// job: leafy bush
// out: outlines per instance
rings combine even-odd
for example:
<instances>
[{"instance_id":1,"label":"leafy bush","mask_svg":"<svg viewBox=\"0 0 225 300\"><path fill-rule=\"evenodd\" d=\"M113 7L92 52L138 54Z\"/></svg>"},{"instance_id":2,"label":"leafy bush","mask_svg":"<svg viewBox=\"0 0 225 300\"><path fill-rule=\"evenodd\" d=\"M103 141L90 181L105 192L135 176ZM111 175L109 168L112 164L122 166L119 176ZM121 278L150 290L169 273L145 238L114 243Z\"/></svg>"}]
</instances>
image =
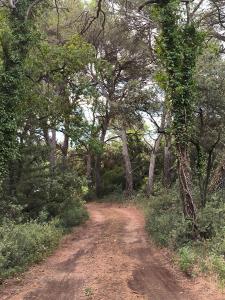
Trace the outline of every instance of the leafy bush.
<instances>
[{"instance_id":1,"label":"leafy bush","mask_svg":"<svg viewBox=\"0 0 225 300\"><path fill-rule=\"evenodd\" d=\"M50 253L57 245L65 229L80 224L83 220L87 219L87 213L83 202L79 200L81 194L82 178L78 177L72 169L67 171L63 172L58 168L53 175L49 171L45 166L39 168L35 168L35 172L28 171L14 187L13 194L10 189L4 188L0 190L0 199L2 205L0 209L0 279L3 279L15 273L22 271L31 264L37 262Z\"/></svg>"},{"instance_id":2,"label":"leafy bush","mask_svg":"<svg viewBox=\"0 0 225 300\"><path fill-rule=\"evenodd\" d=\"M29 264L40 261L44 257L48 254L57 246L60 239L62 235L62 230L57 227L57 221L55 220L49 223L43 224L39 224L36 222L31 222L23 224L15 224L11 222L7 222L0 226L0 278L3 279L17 272L24 270Z\"/></svg>"},{"instance_id":3,"label":"leafy bush","mask_svg":"<svg viewBox=\"0 0 225 300\"><path fill-rule=\"evenodd\" d=\"M199 269L203 271L213 271L218 274L220 281L225 281L225 206L223 194L219 193L212 195L204 208L199 208L196 221L197 231L193 230L192 222L185 219L182 214L182 208L177 195L176 189L169 191L162 191L156 196L144 201L141 206L143 206L146 213L146 224L147 230L155 242L161 246L168 246L178 252L178 263L182 271L189 275L193 274L194 263L199 262Z\"/></svg>"},{"instance_id":4,"label":"leafy bush","mask_svg":"<svg viewBox=\"0 0 225 300\"><path fill-rule=\"evenodd\" d=\"M213 237L217 235L218 232L222 232L222 230L225 226L225 204L223 198L221 198L218 194L216 198L214 195L206 205L206 207L200 210L199 209L197 220L198 227L201 237L208 239Z\"/></svg>"},{"instance_id":5,"label":"leafy bush","mask_svg":"<svg viewBox=\"0 0 225 300\"><path fill-rule=\"evenodd\" d=\"M115 166L113 169L105 171L102 177L103 188L102 189L102 196L107 195L111 193L119 191L120 193L122 192L122 188L125 184L124 177L124 172L123 168L119 166Z\"/></svg>"},{"instance_id":6,"label":"leafy bush","mask_svg":"<svg viewBox=\"0 0 225 300\"><path fill-rule=\"evenodd\" d=\"M50 253L57 245L62 235L64 230L76 225L87 219L88 215L84 206L84 202L80 201L77 191L80 189L77 186L79 183L74 175L68 173L61 176L57 176L54 178L45 178L46 184L35 186L37 192L33 201L28 201L28 205L23 207L18 204L10 204L10 210L6 210L11 213L5 216L2 214L0 221L0 279L3 279L15 273L22 271L31 264L39 261ZM40 203L37 206L34 202L36 201ZM34 184L38 184L37 180ZM22 192L19 197L23 195ZM33 194L31 193L29 197ZM39 198L39 196L44 198Z\"/></svg>"},{"instance_id":7,"label":"leafy bush","mask_svg":"<svg viewBox=\"0 0 225 300\"><path fill-rule=\"evenodd\" d=\"M27 173L24 173L20 181L15 185L13 195L10 194L10 189L6 186L0 190L0 200L2 204L0 211L0 224L4 217L21 222L38 219L44 210L48 219L59 217L62 211L69 201L72 203L75 197L80 198L76 195L82 196L82 190L83 178L77 175L77 173L72 168L63 172L58 165L53 175L45 165L37 168L32 172L28 168ZM7 216L5 215L5 211L7 212Z\"/></svg>"},{"instance_id":8,"label":"leafy bush","mask_svg":"<svg viewBox=\"0 0 225 300\"><path fill-rule=\"evenodd\" d=\"M61 216L61 220L63 227L68 228L79 225L81 223L86 220L87 220L88 216L87 210L85 209L84 204L82 201L78 201L73 200L72 202L66 203L65 207L63 209Z\"/></svg>"},{"instance_id":9,"label":"leafy bush","mask_svg":"<svg viewBox=\"0 0 225 300\"><path fill-rule=\"evenodd\" d=\"M179 210L179 203L176 195L172 193L170 195L168 192L162 193L155 197L149 199L148 211L146 217L146 226L147 230L153 239L158 245L162 246L166 246L170 245L172 240L176 240L176 232L177 228L181 228L181 225L183 221L182 215Z\"/></svg>"}]
</instances>

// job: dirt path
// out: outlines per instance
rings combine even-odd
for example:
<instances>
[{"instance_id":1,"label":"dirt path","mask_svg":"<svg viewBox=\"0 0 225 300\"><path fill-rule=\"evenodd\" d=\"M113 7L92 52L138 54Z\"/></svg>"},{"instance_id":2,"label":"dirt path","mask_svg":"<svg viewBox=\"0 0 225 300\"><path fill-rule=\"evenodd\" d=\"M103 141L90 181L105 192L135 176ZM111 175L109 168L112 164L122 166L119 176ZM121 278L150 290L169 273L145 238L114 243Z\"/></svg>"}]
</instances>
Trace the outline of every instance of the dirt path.
<instances>
[{"instance_id":1,"label":"dirt path","mask_svg":"<svg viewBox=\"0 0 225 300\"><path fill-rule=\"evenodd\" d=\"M88 207L91 217L85 225L77 229L63 241L58 250L44 262L30 269L22 278L7 281L0 291L0 299L25 300L37 299L42 300L80 300L84 299L105 300L126 300L141 299L164 300L224 300L225 296L220 295L212 284L201 279L189 280L173 268L165 252L157 249L148 241L144 228L144 220L142 215L135 207L121 207L117 205L97 204L90 204Z\"/></svg>"}]
</instances>

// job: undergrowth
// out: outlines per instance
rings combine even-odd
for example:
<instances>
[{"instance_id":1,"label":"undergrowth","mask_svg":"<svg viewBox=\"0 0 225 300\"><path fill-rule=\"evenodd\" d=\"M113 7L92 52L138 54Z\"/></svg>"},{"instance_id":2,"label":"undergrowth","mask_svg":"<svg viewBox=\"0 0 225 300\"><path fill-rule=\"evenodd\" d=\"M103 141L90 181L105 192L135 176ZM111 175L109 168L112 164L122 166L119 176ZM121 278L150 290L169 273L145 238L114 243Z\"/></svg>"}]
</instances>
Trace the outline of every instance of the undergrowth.
<instances>
[{"instance_id":1,"label":"undergrowth","mask_svg":"<svg viewBox=\"0 0 225 300\"><path fill-rule=\"evenodd\" d=\"M179 193L177 189L171 190L163 190L148 199L141 194L137 196L135 201L144 211L146 218L146 229L150 236L156 244L161 247L167 247L173 251L176 262L184 273L190 276L194 276L200 273L209 273L216 274L222 286L225 284L225 204L223 198L223 193L213 194L204 208L198 208L197 226L198 228L198 237L194 232L190 221L184 219L182 212L182 208L179 199Z\"/></svg>"},{"instance_id":2,"label":"undergrowth","mask_svg":"<svg viewBox=\"0 0 225 300\"><path fill-rule=\"evenodd\" d=\"M57 225L57 219L45 224L39 224L36 222L31 222L23 224L15 224L11 222L6 222L0 226L0 281L14 274L25 270L30 264L35 263L39 261L52 252L55 247L57 246L59 241L62 236L62 230Z\"/></svg>"},{"instance_id":3,"label":"undergrowth","mask_svg":"<svg viewBox=\"0 0 225 300\"><path fill-rule=\"evenodd\" d=\"M40 261L51 253L57 247L60 240L64 234L69 232L72 227L80 224L88 218L88 214L82 201L74 200L66 203L61 213L56 217L50 219L48 214L44 209L36 220L26 221L22 221L20 220L16 222L8 218L2 219L0 227L0 283L5 279L26 270L31 265Z\"/></svg>"}]
</instances>

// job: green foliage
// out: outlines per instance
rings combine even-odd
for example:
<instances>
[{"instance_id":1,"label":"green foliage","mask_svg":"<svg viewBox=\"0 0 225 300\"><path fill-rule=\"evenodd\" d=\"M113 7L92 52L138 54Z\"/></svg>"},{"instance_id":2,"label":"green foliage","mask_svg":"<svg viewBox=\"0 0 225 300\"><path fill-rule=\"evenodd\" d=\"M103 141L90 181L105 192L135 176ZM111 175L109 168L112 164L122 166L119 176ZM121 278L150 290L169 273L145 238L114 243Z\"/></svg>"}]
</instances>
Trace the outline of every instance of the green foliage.
<instances>
[{"instance_id":1,"label":"green foliage","mask_svg":"<svg viewBox=\"0 0 225 300\"><path fill-rule=\"evenodd\" d=\"M24 73L24 63L30 46L36 38L35 38L33 22L25 18L27 10L31 2L32 1L23 0L19 2L16 10L12 10L5 14L1 15L1 16L5 22L5 26L3 30L1 30L0 39L1 50L0 50L2 66L0 69L0 132L0 175L6 172L8 161L14 158L17 154L17 147L16 132L18 124L17 123L20 118L18 107L23 98L23 91L25 74Z\"/></svg>"},{"instance_id":2,"label":"green foliage","mask_svg":"<svg viewBox=\"0 0 225 300\"><path fill-rule=\"evenodd\" d=\"M187 143L191 125L195 102L194 91L195 84L193 78L197 57L200 51L203 39L202 33L198 32L194 23L185 23L183 24L179 22L181 18L179 11L179 1L173 0L168 1L163 1L158 7L158 16L161 27L161 35L158 41L158 56L166 72L167 78L167 83L162 84L167 88L165 88L167 100L170 102L173 119L173 131L176 138L176 142L181 143ZM165 74L162 79L165 83Z\"/></svg>"},{"instance_id":3,"label":"green foliage","mask_svg":"<svg viewBox=\"0 0 225 300\"><path fill-rule=\"evenodd\" d=\"M15 224L11 222L7 222L0 226L0 278L1 280L16 273L24 270L28 266L32 263L38 262L44 257L53 251L53 249L57 246L60 239L62 235L61 229L57 227L56 228L57 222L56 220L45 224L39 224L36 222L31 222L23 224Z\"/></svg>"},{"instance_id":4,"label":"green foliage","mask_svg":"<svg viewBox=\"0 0 225 300\"><path fill-rule=\"evenodd\" d=\"M119 166L115 166L112 170L105 170L105 171L102 177L103 185L103 194L109 194L116 191L122 191L122 186L124 183L124 172L123 168Z\"/></svg>"},{"instance_id":5,"label":"green foliage","mask_svg":"<svg viewBox=\"0 0 225 300\"><path fill-rule=\"evenodd\" d=\"M157 244L161 246L170 246L175 249L179 240L181 244L186 241L186 231L182 232L181 230L185 227L185 221L182 216L180 204L176 191L169 193L166 191L161 191L159 195L154 197L150 197L148 208L148 212L146 218L146 226L147 230Z\"/></svg>"},{"instance_id":6,"label":"green foliage","mask_svg":"<svg viewBox=\"0 0 225 300\"><path fill-rule=\"evenodd\" d=\"M211 195L207 204L204 208L199 209L196 224L198 232L197 240L193 231L194 229L191 221L185 220L181 212L181 206L178 199L178 193L175 189L170 191L162 191L156 196L149 199L142 200L141 208L145 211L146 219L146 228L151 237L157 245L164 246L168 246L177 252L177 261L182 271L189 275L193 275L193 269L197 269L198 264L200 272L215 272L222 283L225 279L225 262L224 258L225 254L225 235L224 231L225 225L225 213L224 196L222 192Z\"/></svg>"},{"instance_id":7,"label":"green foliage","mask_svg":"<svg viewBox=\"0 0 225 300\"><path fill-rule=\"evenodd\" d=\"M218 275L220 281L224 286L225 280L225 265L224 256L220 255L221 256L213 254L212 256L211 254L210 260L212 265L211 266L212 270Z\"/></svg>"},{"instance_id":8,"label":"green foliage","mask_svg":"<svg viewBox=\"0 0 225 300\"><path fill-rule=\"evenodd\" d=\"M85 210L84 203L81 201L79 201L74 199L72 202L67 202L64 207L61 214L60 215L62 225L66 228L70 228L76 226L80 224L88 219L88 214L86 208Z\"/></svg>"},{"instance_id":9,"label":"green foliage","mask_svg":"<svg viewBox=\"0 0 225 300\"><path fill-rule=\"evenodd\" d=\"M186 246L181 248L180 248L178 252L179 257L178 260L179 266L182 271L186 274L190 276L194 275L193 274L193 268L195 263L196 257L193 251L190 247Z\"/></svg>"}]
</instances>

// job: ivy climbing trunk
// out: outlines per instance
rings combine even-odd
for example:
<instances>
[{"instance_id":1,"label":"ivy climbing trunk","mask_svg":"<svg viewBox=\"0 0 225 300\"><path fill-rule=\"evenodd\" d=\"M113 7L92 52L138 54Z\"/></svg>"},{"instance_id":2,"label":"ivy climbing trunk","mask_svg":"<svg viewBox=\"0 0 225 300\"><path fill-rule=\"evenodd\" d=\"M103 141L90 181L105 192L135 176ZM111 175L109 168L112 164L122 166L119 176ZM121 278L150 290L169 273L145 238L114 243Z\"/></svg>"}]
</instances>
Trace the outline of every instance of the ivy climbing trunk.
<instances>
[{"instance_id":1,"label":"ivy climbing trunk","mask_svg":"<svg viewBox=\"0 0 225 300\"><path fill-rule=\"evenodd\" d=\"M172 155L171 146L172 148L171 141L171 136L169 135L167 136L165 136L164 155L163 166L163 184L165 188L169 188L171 186L172 182Z\"/></svg>"},{"instance_id":2,"label":"ivy climbing trunk","mask_svg":"<svg viewBox=\"0 0 225 300\"><path fill-rule=\"evenodd\" d=\"M188 149L186 145L177 144L176 146L178 165L178 172L180 188L182 202L183 204L183 212L185 216L194 220L196 219L196 209L192 194L191 174L190 163L188 152Z\"/></svg>"},{"instance_id":3,"label":"ivy climbing trunk","mask_svg":"<svg viewBox=\"0 0 225 300\"><path fill-rule=\"evenodd\" d=\"M164 144L163 163L163 185L166 189L170 187L172 183L172 172L173 166L172 168L173 163L172 146L172 137L169 130L171 127L172 122L170 110L169 112L168 110L165 122L165 127L167 131L165 135L164 136Z\"/></svg>"},{"instance_id":4,"label":"ivy climbing trunk","mask_svg":"<svg viewBox=\"0 0 225 300\"><path fill-rule=\"evenodd\" d=\"M163 67L165 71L160 82L165 88L166 97L170 107L172 122L172 133L174 137L177 159L177 167L182 201L183 205L183 211L186 218L191 219L195 224L196 214L196 208L192 193L190 162L188 153L189 151L189 142L195 104L194 92L195 88L193 78L195 66L198 54L202 44L202 35L197 31L196 26L190 19L189 14L189 1L186 2L187 16L185 22L180 8L181 2L174 0L159 1L161 2L156 6L161 27L161 35L157 42L158 46L158 55Z\"/></svg>"},{"instance_id":5,"label":"ivy climbing trunk","mask_svg":"<svg viewBox=\"0 0 225 300\"><path fill-rule=\"evenodd\" d=\"M2 49L2 66L0 74L0 175L3 176L7 171L7 165L17 154L18 150L16 137L18 122L20 118L18 106L23 98L25 77L23 70L24 63L31 43L33 38L32 36L32 32L34 28L32 20L26 18L28 9L32 1L30 0L19 0L15 8L8 8L8 29L0 37L0 42Z\"/></svg>"}]
</instances>

